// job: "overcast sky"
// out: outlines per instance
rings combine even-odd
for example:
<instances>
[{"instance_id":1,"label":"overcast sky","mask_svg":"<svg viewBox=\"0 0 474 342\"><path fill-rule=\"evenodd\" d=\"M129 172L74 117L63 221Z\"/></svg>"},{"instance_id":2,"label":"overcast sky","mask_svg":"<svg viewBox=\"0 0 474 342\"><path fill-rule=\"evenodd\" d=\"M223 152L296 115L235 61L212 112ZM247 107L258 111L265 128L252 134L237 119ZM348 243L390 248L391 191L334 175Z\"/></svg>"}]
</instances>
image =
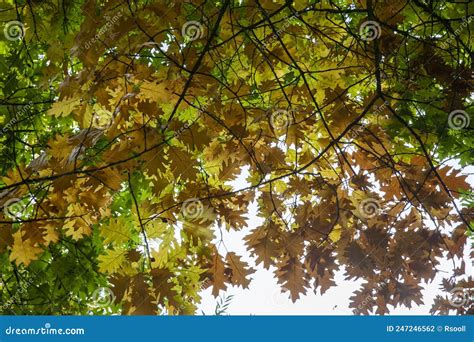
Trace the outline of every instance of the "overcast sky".
<instances>
[{"instance_id":1,"label":"overcast sky","mask_svg":"<svg viewBox=\"0 0 474 342\"><path fill-rule=\"evenodd\" d=\"M248 289L229 286L226 292L221 291L221 295L234 295L227 313L233 315L353 315L352 311L349 307L349 299L353 294L354 290L358 289L364 280L346 281L342 271L337 273L335 279L337 286L331 288L324 295L316 294L311 290L294 303L289 299L289 295L281 292L273 273L273 269L269 270L264 269L262 264L256 267L254 261L250 256L244 244L244 238L248 231L258 226L263 222L262 218L257 217L257 203L252 203L248 217L248 228L238 232L233 231L229 232L223 229L224 235L223 240L228 250L235 252L257 270L252 276L252 280ZM422 284L425 289L423 293L424 305L414 306L410 309L402 306L395 309L391 307L390 314L407 315L414 315L429 314L433 299L437 295L446 295L439 288L442 277L449 273L439 274L431 284ZM202 292L203 299L198 312L203 311L206 315L212 315L216 306L216 300L211 293L211 287ZM237 189L250 185L245 182L246 175L242 174L232 185ZM474 167L468 167L464 171L471 174L468 178L469 184L474 184ZM440 268L451 273L452 269L452 262L443 261ZM474 275L471 260L466 259L466 273ZM225 255L225 251L221 248L220 253ZM467 250L471 246L466 246Z\"/></svg>"}]
</instances>

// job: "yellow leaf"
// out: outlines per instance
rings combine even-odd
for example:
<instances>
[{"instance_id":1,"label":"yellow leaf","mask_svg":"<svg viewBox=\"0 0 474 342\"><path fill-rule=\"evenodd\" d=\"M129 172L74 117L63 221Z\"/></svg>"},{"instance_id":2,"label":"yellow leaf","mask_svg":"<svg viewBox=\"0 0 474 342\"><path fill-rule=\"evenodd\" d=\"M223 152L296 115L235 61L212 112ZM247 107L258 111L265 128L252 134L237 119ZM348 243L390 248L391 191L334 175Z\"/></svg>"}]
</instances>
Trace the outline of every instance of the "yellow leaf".
<instances>
[{"instance_id":1,"label":"yellow leaf","mask_svg":"<svg viewBox=\"0 0 474 342\"><path fill-rule=\"evenodd\" d=\"M106 273L114 273L120 269L121 265L125 262L126 258L126 250L119 249L112 250L107 250L105 255L101 255L98 257L99 265L99 271Z\"/></svg>"},{"instance_id":2,"label":"yellow leaf","mask_svg":"<svg viewBox=\"0 0 474 342\"><path fill-rule=\"evenodd\" d=\"M328 178L336 180L338 179L338 175L335 171L334 169L330 168L328 169L324 169L320 170L320 174L325 178Z\"/></svg>"},{"instance_id":3,"label":"yellow leaf","mask_svg":"<svg viewBox=\"0 0 474 342\"><path fill-rule=\"evenodd\" d=\"M67 212L67 216L73 218L66 219L65 223L63 227L67 236L71 236L74 240L78 240L84 236L89 236L92 232L90 225L92 221L90 214L86 211L87 209L82 207L80 203L69 204Z\"/></svg>"},{"instance_id":4,"label":"yellow leaf","mask_svg":"<svg viewBox=\"0 0 474 342\"><path fill-rule=\"evenodd\" d=\"M48 114L57 117L66 116L70 114L79 104L80 106L80 98L67 98L59 102L55 102L52 106L51 108L48 112Z\"/></svg>"},{"instance_id":5,"label":"yellow leaf","mask_svg":"<svg viewBox=\"0 0 474 342\"><path fill-rule=\"evenodd\" d=\"M160 238L168 229L169 225L167 223L163 222L159 219L155 219L147 224L145 228L147 235L150 239L156 238Z\"/></svg>"},{"instance_id":6,"label":"yellow leaf","mask_svg":"<svg viewBox=\"0 0 474 342\"><path fill-rule=\"evenodd\" d=\"M19 266L22 262L26 267L32 262L30 261L36 260L38 255L42 252L42 249L38 247L33 243L29 240L23 241L23 232L20 230L13 234L14 241L9 259L10 261L14 261Z\"/></svg>"},{"instance_id":7,"label":"yellow leaf","mask_svg":"<svg viewBox=\"0 0 474 342\"><path fill-rule=\"evenodd\" d=\"M159 103L170 103L176 96L172 94L172 89L170 89L170 83L166 81L156 82L144 81L140 88L140 92L138 96L141 101L150 100Z\"/></svg>"},{"instance_id":8,"label":"yellow leaf","mask_svg":"<svg viewBox=\"0 0 474 342\"><path fill-rule=\"evenodd\" d=\"M329 239L333 242L336 243L341 237L342 230L340 225L336 225L331 231L329 235Z\"/></svg>"},{"instance_id":9,"label":"yellow leaf","mask_svg":"<svg viewBox=\"0 0 474 342\"><path fill-rule=\"evenodd\" d=\"M49 223L42 227L43 233L43 238L46 242L46 245L49 245L51 243L55 243L59 241L59 234L55 227L52 223Z\"/></svg>"},{"instance_id":10,"label":"yellow leaf","mask_svg":"<svg viewBox=\"0 0 474 342\"><path fill-rule=\"evenodd\" d=\"M66 231L66 235L71 237L75 240L79 240L80 239L84 236L90 235L91 231L91 229L82 219L78 218L79 219L75 219L67 220L63 227Z\"/></svg>"},{"instance_id":11,"label":"yellow leaf","mask_svg":"<svg viewBox=\"0 0 474 342\"><path fill-rule=\"evenodd\" d=\"M151 253L154 259L152 263L152 268L160 268L166 265L172 256L170 255L173 251L174 234L173 231L169 231L168 233L164 235L159 248L157 250L153 250Z\"/></svg>"},{"instance_id":12,"label":"yellow leaf","mask_svg":"<svg viewBox=\"0 0 474 342\"><path fill-rule=\"evenodd\" d=\"M104 244L109 244L114 242L119 243L123 243L129 241L131 237L129 226L123 217L115 218L110 220L109 224L105 225L101 227L100 234L104 239Z\"/></svg>"}]
</instances>

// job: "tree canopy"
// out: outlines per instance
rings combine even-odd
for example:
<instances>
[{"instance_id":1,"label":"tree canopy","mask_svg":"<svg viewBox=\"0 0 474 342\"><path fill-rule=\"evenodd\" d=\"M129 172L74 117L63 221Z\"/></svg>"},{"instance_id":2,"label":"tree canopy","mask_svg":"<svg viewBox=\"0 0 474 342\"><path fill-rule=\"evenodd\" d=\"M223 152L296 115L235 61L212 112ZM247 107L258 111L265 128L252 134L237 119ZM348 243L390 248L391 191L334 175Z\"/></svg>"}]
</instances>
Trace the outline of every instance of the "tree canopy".
<instances>
[{"instance_id":1,"label":"tree canopy","mask_svg":"<svg viewBox=\"0 0 474 342\"><path fill-rule=\"evenodd\" d=\"M392 307L423 304L422 287L440 274L440 261L448 258L453 268L444 274L431 313L470 313L469 305L454 305L448 294L474 287L474 279L466 271L474 218L472 185L466 179L474 158L471 28L471 1L385 0L274 1L90 0L11 0L2 2L0 13L4 36L0 43L0 207L0 308L5 314L195 314L201 290L210 287L216 296L230 286L248 287L256 267L270 268L293 302L309 291L322 293L336 285L334 273L343 269L347 279L364 279L362 287L354 290L350 305L356 314L387 314ZM248 255L240 255L226 247L222 231L244 230ZM248 227L248 207L256 202L263 225ZM248 186L236 188L232 182L246 170Z\"/></svg>"}]
</instances>

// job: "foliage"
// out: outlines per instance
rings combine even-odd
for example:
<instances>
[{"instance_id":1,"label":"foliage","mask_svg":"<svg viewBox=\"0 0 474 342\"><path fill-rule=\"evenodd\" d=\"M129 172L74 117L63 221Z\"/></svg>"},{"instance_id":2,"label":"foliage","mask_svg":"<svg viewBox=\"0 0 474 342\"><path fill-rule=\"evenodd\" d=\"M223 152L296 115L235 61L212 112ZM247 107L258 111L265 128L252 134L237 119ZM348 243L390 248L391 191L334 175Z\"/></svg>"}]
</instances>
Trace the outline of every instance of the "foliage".
<instances>
[{"instance_id":1,"label":"foliage","mask_svg":"<svg viewBox=\"0 0 474 342\"><path fill-rule=\"evenodd\" d=\"M216 306L214 314L218 316L221 315L225 315L232 301L233 297L233 295L228 295L230 296L218 297Z\"/></svg>"},{"instance_id":2,"label":"foliage","mask_svg":"<svg viewBox=\"0 0 474 342\"><path fill-rule=\"evenodd\" d=\"M275 276L294 301L311 289L322 293L336 285L333 274L343 266L348 279L364 279L363 287L355 291L350 304L356 313L387 313L390 306L421 304L423 283L435 279L442 257L450 258L454 267L441 284L446 293L457 287L474 287L463 260L473 219L472 187L466 182L466 167L474 163L472 93L471 2L338 0L324 1L196 1L10 0L0 6L5 38L0 41L0 122L1 126L0 235L1 294L3 313L28 314L195 314L202 287L211 286L215 297L229 286L249 287L254 268L225 246L221 231L246 230L245 244L258 265L275 270ZM445 294L436 298L432 313L467 312L468 308L451 306ZM258 205L262 226L247 228L247 211L254 200ZM230 184L248 167L247 187L236 189Z\"/></svg>"}]
</instances>

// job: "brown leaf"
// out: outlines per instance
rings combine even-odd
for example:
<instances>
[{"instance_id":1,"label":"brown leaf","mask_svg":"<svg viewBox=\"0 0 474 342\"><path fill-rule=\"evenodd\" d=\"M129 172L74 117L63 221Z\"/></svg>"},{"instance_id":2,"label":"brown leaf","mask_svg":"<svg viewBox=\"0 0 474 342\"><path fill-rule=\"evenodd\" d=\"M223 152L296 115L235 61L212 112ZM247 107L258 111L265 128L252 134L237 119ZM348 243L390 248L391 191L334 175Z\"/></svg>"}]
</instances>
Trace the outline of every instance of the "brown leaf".
<instances>
[{"instance_id":1,"label":"brown leaf","mask_svg":"<svg viewBox=\"0 0 474 342\"><path fill-rule=\"evenodd\" d=\"M292 302L295 302L300 296L300 294L306 294L307 289L309 286L306 273L301 262L296 258L288 258L280 262L277 267L276 274L278 279L278 283L282 284L285 289L289 290Z\"/></svg>"},{"instance_id":2,"label":"brown leaf","mask_svg":"<svg viewBox=\"0 0 474 342\"><path fill-rule=\"evenodd\" d=\"M249 267L247 263L243 261L241 261L241 257L237 255L233 252L229 252L226 257L227 264L229 265L230 271L230 278L232 284L241 286L244 288L248 288L250 281L248 278L249 275L255 272L254 268Z\"/></svg>"}]
</instances>

